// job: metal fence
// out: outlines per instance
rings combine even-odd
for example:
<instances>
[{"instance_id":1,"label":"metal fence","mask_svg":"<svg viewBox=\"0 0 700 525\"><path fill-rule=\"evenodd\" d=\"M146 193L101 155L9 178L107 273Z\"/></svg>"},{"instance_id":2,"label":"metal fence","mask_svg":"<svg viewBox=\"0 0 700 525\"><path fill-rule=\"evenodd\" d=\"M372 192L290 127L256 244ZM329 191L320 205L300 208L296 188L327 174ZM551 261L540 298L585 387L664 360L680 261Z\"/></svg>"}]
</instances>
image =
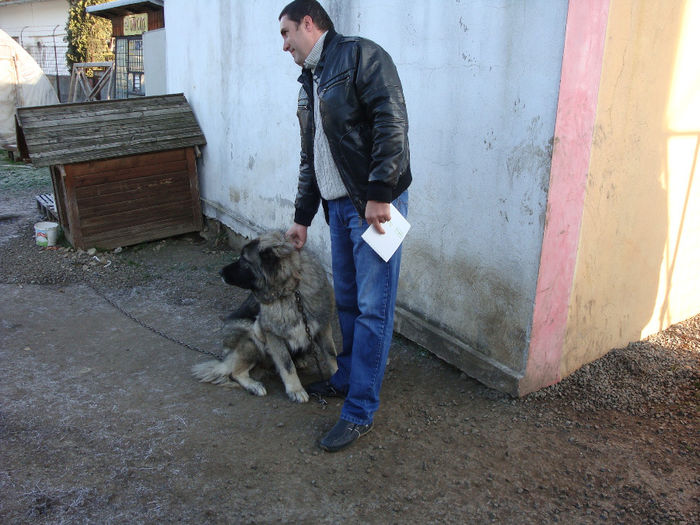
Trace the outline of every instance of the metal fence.
<instances>
[{"instance_id":1,"label":"metal fence","mask_svg":"<svg viewBox=\"0 0 700 525\"><path fill-rule=\"evenodd\" d=\"M59 26L53 28L41 27L26 27L20 30L18 36L13 36L26 51L31 55L47 76L69 76L70 72L67 67L65 57L68 47L65 41L66 34L65 29Z\"/></svg>"},{"instance_id":2,"label":"metal fence","mask_svg":"<svg viewBox=\"0 0 700 525\"><path fill-rule=\"evenodd\" d=\"M18 43L37 63L54 87L61 102L66 102L70 80L70 72L66 64L66 54L68 47L65 28L61 25L49 26L25 26L21 27L11 26L5 26L0 20L0 27Z\"/></svg>"},{"instance_id":3,"label":"metal fence","mask_svg":"<svg viewBox=\"0 0 700 525\"><path fill-rule=\"evenodd\" d=\"M31 55L47 76L66 76L70 74L66 65L65 57L67 50L67 44L55 45L54 44L48 45L45 42L39 41L32 45L24 48Z\"/></svg>"}]
</instances>

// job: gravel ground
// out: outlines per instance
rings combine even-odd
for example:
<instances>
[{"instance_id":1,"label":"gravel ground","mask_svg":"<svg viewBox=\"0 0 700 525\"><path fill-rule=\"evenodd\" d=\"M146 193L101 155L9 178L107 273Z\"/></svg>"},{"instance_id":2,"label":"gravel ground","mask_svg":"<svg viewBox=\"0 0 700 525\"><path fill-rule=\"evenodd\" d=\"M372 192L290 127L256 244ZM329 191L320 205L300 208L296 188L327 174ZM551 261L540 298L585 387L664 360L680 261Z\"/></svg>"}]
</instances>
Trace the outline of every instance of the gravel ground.
<instances>
[{"instance_id":1,"label":"gravel ground","mask_svg":"<svg viewBox=\"0 0 700 525\"><path fill-rule=\"evenodd\" d=\"M203 523L332 522L339 515L349 522L388 523L420 522L431 523L700 523L700 477L698 473L698 407L700 379L700 315L654 336L614 350L551 387L518 400L488 389L400 336L395 338L375 430L347 453L323 454L314 442L336 420L338 403L291 405L273 376L265 380L270 393L265 399L188 380L187 368L201 357L147 332L154 345L171 345L156 367L137 365L153 361L153 350L132 350L129 358L101 355L101 347L76 335L74 356L61 357L33 342L31 359L21 353L32 334L19 328L20 322L4 321L0 361L4 378L0 387L0 523L145 523L178 521ZM96 311L114 315L110 301L175 338L216 349L218 319L243 297L220 284L217 272L235 253L216 236L187 235L108 252L75 251L65 244L49 250L34 245L32 226L38 219L32 196L48 189L46 171L6 163L0 166L0 284L7 292L39 298L63 295L94 303L83 315ZM90 381L79 373L83 367L101 371L100 381ZM125 389L121 382L145 374L146 378ZM32 375L27 361L43 371ZM20 313L4 310L7 319Z\"/></svg>"}]
</instances>

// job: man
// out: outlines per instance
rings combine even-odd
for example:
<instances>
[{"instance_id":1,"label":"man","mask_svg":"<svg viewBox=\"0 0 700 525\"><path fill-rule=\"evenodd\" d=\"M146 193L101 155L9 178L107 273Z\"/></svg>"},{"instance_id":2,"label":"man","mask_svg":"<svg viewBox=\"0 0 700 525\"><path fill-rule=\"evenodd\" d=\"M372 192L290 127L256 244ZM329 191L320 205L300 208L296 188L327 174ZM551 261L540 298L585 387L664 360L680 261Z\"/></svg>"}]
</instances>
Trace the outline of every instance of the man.
<instances>
[{"instance_id":1,"label":"man","mask_svg":"<svg viewBox=\"0 0 700 525\"><path fill-rule=\"evenodd\" d=\"M306 242L307 230L321 202L330 227L334 289L343 342L338 359L338 370L329 380L306 385L310 394L345 398L339 421L320 441L321 448L330 452L344 449L372 429L393 331L393 319L401 256L400 247L387 264L364 242L360 235L371 225L384 234L382 224L391 219L390 202L405 216L407 209L407 189L412 179L409 158L407 113L400 80L390 56L374 42L357 37L347 37L336 33L328 14L316 0L295 0L285 7L279 17L283 47L302 68L298 110L302 139L300 172L293 227L286 233L299 250Z\"/></svg>"}]
</instances>

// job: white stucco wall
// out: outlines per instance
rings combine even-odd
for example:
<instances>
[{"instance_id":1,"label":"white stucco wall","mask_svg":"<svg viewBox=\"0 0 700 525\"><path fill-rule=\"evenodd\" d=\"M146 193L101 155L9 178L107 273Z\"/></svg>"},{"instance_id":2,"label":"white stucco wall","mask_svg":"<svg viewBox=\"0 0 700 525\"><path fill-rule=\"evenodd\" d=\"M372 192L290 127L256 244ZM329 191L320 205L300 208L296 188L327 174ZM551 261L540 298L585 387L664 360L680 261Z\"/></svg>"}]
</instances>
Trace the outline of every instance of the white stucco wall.
<instances>
[{"instance_id":1,"label":"white stucco wall","mask_svg":"<svg viewBox=\"0 0 700 525\"><path fill-rule=\"evenodd\" d=\"M539 263L567 8L567 0L322 0L340 33L365 36L381 44L394 58L403 82L409 112L413 183L410 189L409 216L412 228L405 245L399 304L401 310L453 337L471 353L516 375L523 370ZM283 51L277 16L286 1L167 0L166 5L168 92L185 92L208 139L200 166L201 188L205 212L249 236L260 228L286 228L292 219L299 154L299 135L296 111L299 69ZM310 229L310 246L324 255L329 252L328 230L320 214Z\"/></svg>"},{"instance_id":2,"label":"white stucco wall","mask_svg":"<svg viewBox=\"0 0 700 525\"><path fill-rule=\"evenodd\" d=\"M35 0L27 2L10 2L0 6L0 28L12 36L19 37L22 33L22 29L39 28L52 30L56 25L60 25L61 30L65 35L65 26L68 16L69 0Z\"/></svg>"},{"instance_id":3,"label":"white stucco wall","mask_svg":"<svg viewBox=\"0 0 700 525\"><path fill-rule=\"evenodd\" d=\"M47 75L57 74L64 75L69 74L65 61L66 44L63 39L66 35L65 27L68 18L69 6L68 0L35 0L35 1L0 4L0 28L18 41L35 59ZM54 55L54 46L58 48Z\"/></svg>"}]
</instances>

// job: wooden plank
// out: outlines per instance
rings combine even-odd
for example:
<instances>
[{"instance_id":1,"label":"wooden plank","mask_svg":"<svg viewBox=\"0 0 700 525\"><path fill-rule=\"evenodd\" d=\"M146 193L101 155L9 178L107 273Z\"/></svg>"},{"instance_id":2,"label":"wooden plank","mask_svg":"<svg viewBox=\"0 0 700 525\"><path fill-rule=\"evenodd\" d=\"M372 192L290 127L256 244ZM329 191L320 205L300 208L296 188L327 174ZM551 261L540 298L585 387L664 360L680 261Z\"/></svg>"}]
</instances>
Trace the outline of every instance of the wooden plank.
<instances>
[{"instance_id":1,"label":"wooden plank","mask_svg":"<svg viewBox=\"0 0 700 525\"><path fill-rule=\"evenodd\" d=\"M170 108L160 106L152 108L143 108L135 110L127 110L123 108L117 108L97 114L93 112L86 113L77 112L51 116L50 118L46 115L39 115L35 117L24 116L22 120L22 127L34 136L40 130L48 128L69 128L70 126L99 125L106 125L113 122L136 121L140 119L149 119L185 118L196 121L189 106L179 106Z\"/></svg>"},{"instance_id":2,"label":"wooden plank","mask_svg":"<svg viewBox=\"0 0 700 525\"><path fill-rule=\"evenodd\" d=\"M164 222L157 225L153 224L150 229L132 228L119 231L118 234L103 235L99 235L92 237L88 237L82 246L75 246L84 249L94 246L103 249L112 249L170 237L199 230L190 225L180 223Z\"/></svg>"},{"instance_id":3,"label":"wooden plank","mask_svg":"<svg viewBox=\"0 0 700 525\"><path fill-rule=\"evenodd\" d=\"M73 241L78 244L82 244L82 229L80 223L79 211L74 182L72 178L66 175L64 177L64 171L61 172L61 177L65 190L65 202L68 218L68 222L72 236Z\"/></svg>"},{"instance_id":4,"label":"wooden plank","mask_svg":"<svg viewBox=\"0 0 700 525\"><path fill-rule=\"evenodd\" d=\"M151 164L144 166L99 172L87 173L75 176L77 184L82 187L97 186L104 184L123 182L160 175L164 177L172 177L187 171L186 161L178 160L165 163L160 166Z\"/></svg>"},{"instance_id":5,"label":"wooden plank","mask_svg":"<svg viewBox=\"0 0 700 525\"><path fill-rule=\"evenodd\" d=\"M162 109L191 108L184 96L171 96L144 97L125 99L115 99L29 107L25 106L18 108L22 124L44 120L52 120L60 118L67 118L73 116L88 116L99 117L117 112L122 112L126 113Z\"/></svg>"},{"instance_id":6,"label":"wooden plank","mask_svg":"<svg viewBox=\"0 0 700 525\"><path fill-rule=\"evenodd\" d=\"M78 69L77 78L77 85L81 88L82 96L87 97L90 91L90 89L85 71L81 69Z\"/></svg>"},{"instance_id":7,"label":"wooden plank","mask_svg":"<svg viewBox=\"0 0 700 525\"><path fill-rule=\"evenodd\" d=\"M141 163L133 165L125 164L123 167L119 166L109 170L105 165L104 170L101 166L93 167L87 167L79 171L72 174L78 181L80 185L93 185L113 181L117 181L132 178L138 178L142 174L146 176L160 172L165 173L170 173L187 170L186 159L179 159L167 160L163 159L160 163L155 162ZM147 154L142 154L142 155L131 157L122 157L109 160L117 162L130 160ZM86 165L82 164L68 165L68 167L81 166Z\"/></svg>"},{"instance_id":8,"label":"wooden plank","mask_svg":"<svg viewBox=\"0 0 700 525\"><path fill-rule=\"evenodd\" d=\"M111 67L114 63L110 61L103 61L101 62L94 62L76 63L72 64L75 66L82 67L88 68L87 67L99 68L106 67L104 68Z\"/></svg>"},{"instance_id":9,"label":"wooden plank","mask_svg":"<svg viewBox=\"0 0 700 525\"><path fill-rule=\"evenodd\" d=\"M57 208L55 203L54 194L41 194L36 196L37 208L41 215L53 221L58 221L58 217Z\"/></svg>"},{"instance_id":10,"label":"wooden plank","mask_svg":"<svg viewBox=\"0 0 700 525\"><path fill-rule=\"evenodd\" d=\"M128 144L130 138L148 135L157 137L159 133L168 137L189 135L200 138L203 136L197 123L191 119L171 118L163 118L144 121L136 119L132 122L122 120L114 126L97 125L91 124L58 128L43 128L31 135L31 153L45 151L49 148L59 151L58 145L68 149L67 143L73 143L79 146L83 143L92 143L96 147L105 144L123 143Z\"/></svg>"},{"instance_id":11,"label":"wooden plank","mask_svg":"<svg viewBox=\"0 0 700 525\"><path fill-rule=\"evenodd\" d=\"M129 137L159 133L167 135L174 133L182 134L185 130L194 137L199 137L203 136L197 123L193 119L168 116L162 118L148 119L144 121L137 119L130 121L122 119L113 126L93 123L65 126L55 128L45 127L38 130L31 135L31 141L32 152L45 150L47 145L55 148L56 144L64 144L68 142L78 143L88 141L97 144L109 144L122 141L123 137Z\"/></svg>"},{"instance_id":12,"label":"wooden plank","mask_svg":"<svg viewBox=\"0 0 700 525\"><path fill-rule=\"evenodd\" d=\"M100 231L105 232L128 226L135 226L144 227L153 222L164 219L177 219L182 222L192 223L192 219L188 209L188 201L178 201L155 204L151 203L148 207L134 210L127 210L107 215L95 215L81 218L81 226L84 234L91 234Z\"/></svg>"},{"instance_id":13,"label":"wooden plank","mask_svg":"<svg viewBox=\"0 0 700 525\"><path fill-rule=\"evenodd\" d=\"M165 198L166 196L173 195L189 198L189 185L187 179L182 177L174 178L162 179L153 183L148 186L126 188L115 185L110 188L103 188L107 191L95 192L85 192L83 195L79 194L79 203L81 207L81 216L86 213L87 208L103 206L108 206L114 203L121 203L125 206L129 205L128 201L141 200L147 198L154 200Z\"/></svg>"},{"instance_id":14,"label":"wooden plank","mask_svg":"<svg viewBox=\"0 0 700 525\"><path fill-rule=\"evenodd\" d=\"M173 220L181 223L192 224L192 219L187 205L183 206L182 202L180 203L169 203L150 207L144 210L138 210L115 214L107 216L97 216L84 219L81 223L81 228L83 235L88 236L100 233L113 232L125 227L137 226L140 228L147 228L149 224L163 220Z\"/></svg>"},{"instance_id":15,"label":"wooden plank","mask_svg":"<svg viewBox=\"0 0 700 525\"><path fill-rule=\"evenodd\" d=\"M87 174L76 177L76 185L81 196L92 194L100 195L112 192L111 187L123 188L126 190L158 184L161 179L187 179L187 168L183 161L174 161L161 166L152 165L124 170L113 171L96 174Z\"/></svg>"},{"instance_id":16,"label":"wooden plank","mask_svg":"<svg viewBox=\"0 0 700 525\"><path fill-rule=\"evenodd\" d=\"M185 150L182 148L177 148L164 151L143 153L142 154L123 157L113 159L97 160L71 164L66 166L67 173L71 176L78 177L82 175L92 175L100 173L108 173L112 171L125 171L151 165L161 165L172 162L186 160Z\"/></svg>"},{"instance_id":17,"label":"wooden plank","mask_svg":"<svg viewBox=\"0 0 700 525\"><path fill-rule=\"evenodd\" d=\"M172 178L154 182L147 187L137 187L125 188L121 191L114 191L119 189L117 185L107 189L111 191L101 194L87 192L79 197L78 201L81 209L81 218L86 218L88 209L104 207L121 204L125 210L133 205L129 201L141 200L145 206L160 203L173 195L178 200L191 200L190 197L188 181L183 177L178 180Z\"/></svg>"},{"instance_id":18,"label":"wooden plank","mask_svg":"<svg viewBox=\"0 0 700 525\"><path fill-rule=\"evenodd\" d=\"M111 224L107 225L101 224L97 224L84 228L84 234L85 238L94 238L98 236L105 238L117 236L121 236L121 232L127 231L138 232L147 230L156 231L161 227L164 221L169 225L179 225L187 227L191 232L194 228L191 220L181 215L166 215L162 217L152 217L149 221L141 220L139 222L129 221L124 221L117 224ZM129 230L132 228L136 228L136 230Z\"/></svg>"},{"instance_id":19,"label":"wooden plank","mask_svg":"<svg viewBox=\"0 0 700 525\"><path fill-rule=\"evenodd\" d=\"M156 115L163 114L193 114L191 109L185 101L174 104L168 104L164 103L139 106L109 104L110 101L102 102L90 102L94 107L73 107L70 111L62 107L54 110L55 106L43 106L35 109L17 108L21 126L30 129L45 125L56 125L61 122L102 121L110 121L113 117L122 118L129 115L140 116L152 113ZM72 104L65 104L70 108ZM106 106L100 107L103 103Z\"/></svg>"},{"instance_id":20,"label":"wooden plank","mask_svg":"<svg viewBox=\"0 0 700 525\"><path fill-rule=\"evenodd\" d=\"M191 135L179 137L165 133L146 133L136 139L131 135L126 135L120 140L116 140L108 144L96 143L88 146L88 141L77 143L66 141L59 145L52 146L43 146L34 150L29 156L34 160L54 158L55 162L49 161L49 164L84 162L84 160L75 161L75 158L79 158L85 155L92 155L91 159L85 160L96 160L100 158L95 156L115 151L119 152L119 156L130 155L139 155L143 153L156 152L166 144L170 146L166 149L176 149L194 146ZM115 155L110 155L110 158L115 158ZM60 147L61 151L56 150Z\"/></svg>"},{"instance_id":21,"label":"wooden plank","mask_svg":"<svg viewBox=\"0 0 700 525\"><path fill-rule=\"evenodd\" d=\"M71 69L71 76L69 86L68 100L71 101L75 100L75 94L77 85L77 81L78 69Z\"/></svg>"},{"instance_id":22,"label":"wooden plank","mask_svg":"<svg viewBox=\"0 0 700 525\"><path fill-rule=\"evenodd\" d=\"M104 209L116 205L126 209L137 207L136 203L141 203L141 208L153 202L163 202L175 196L178 200L190 199L189 184L186 178L181 177L178 179L164 179L148 186L132 188L120 188L116 185L103 192L87 192L79 196L79 204L81 208L81 217L86 217L91 209Z\"/></svg>"},{"instance_id":23,"label":"wooden plank","mask_svg":"<svg viewBox=\"0 0 700 525\"><path fill-rule=\"evenodd\" d=\"M70 229L66 207L66 200L65 187L62 178L62 170L60 166L52 166L50 169L51 176L54 195L54 199L57 209L58 217L58 221L64 230Z\"/></svg>"},{"instance_id":24,"label":"wooden plank","mask_svg":"<svg viewBox=\"0 0 700 525\"><path fill-rule=\"evenodd\" d=\"M180 138L189 136L198 143L203 137L197 124L193 121L174 119L165 119L160 121L152 121L141 123L136 127L125 124L121 124L114 128L106 127L81 126L80 128L56 131L52 133L45 128L32 136L31 154L43 153L47 151L54 151L58 152L87 145L97 149L106 145L123 144L127 146L137 138L141 139Z\"/></svg>"},{"instance_id":25,"label":"wooden plank","mask_svg":"<svg viewBox=\"0 0 700 525\"><path fill-rule=\"evenodd\" d=\"M81 147L73 150L63 150L59 152L48 152L35 155L30 153L30 158L35 165L40 167L60 163L64 164L106 158L115 158L127 155L135 155L196 145L192 143L191 136L186 135L182 137L173 137L166 140L157 140L155 143L153 138L140 139L132 141L129 146L119 145L97 149L92 146Z\"/></svg>"},{"instance_id":26,"label":"wooden plank","mask_svg":"<svg viewBox=\"0 0 700 525\"><path fill-rule=\"evenodd\" d=\"M142 123L136 129L127 125L118 127L114 129L104 127L96 128L88 128L82 127L74 132L70 130L63 130L52 133L46 130L36 133L32 138L31 154L38 154L52 151L57 153L80 148L84 145L90 145L95 149L99 149L104 146L123 145L128 146L134 142L134 138L154 140L191 137L193 138L202 137L197 124L190 121L180 120L165 120L161 121L150 121L146 123Z\"/></svg>"},{"instance_id":27,"label":"wooden plank","mask_svg":"<svg viewBox=\"0 0 700 525\"><path fill-rule=\"evenodd\" d=\"M18 119L16 112L15 115L15 131L17 142L17 147L20 159L29 159L29 150L27 146L23 131Z\"/></svg>"},{"instance_id":28,"label":"wooden plank","mask_svg":"<svg viewBox=\"0 0 700 525\"><path fill-rule=\"evenodd\" d=\"M20 117L20 122L23 124L25 118L30 118L39 115L68 115L84 111L86 112L95 111L97 116L104 111L110 112L119 111L123 111L127 112L136 109L147 110L167 106L184 105L188 105L187 101L183 94L172 94L126 99L121 99L48 105L44 106L28 106L18 108L18 114Z\"/></svg>"},{"instance_id":29,"label":"wooden plank","mask_svg":"<svg viewBox=\"0 0 700 525\"><path fill-rule=\"evenodd\" d=\"M92 200L102 200L109 197L123 195L123 200L142 194L156 194L187 189L185 194L189 196L189 181L185 170L168 174L156 174L144 177L113 181L102 184L77 187L76 192L80 200L81 205Z\"/></svg>"},{"instance_id":30,"label":"wooden plank","mask_svg":"<svg viewBox=\"0 0 700 525\"><path fill-rule=\"evenodd\" d=\"M195 226L200 230L203 228L203 219L202 215L198 180L198 176L194 148L191 147L186 149L187 160L189 181L191 202L191 209Z\"/></svg>"},{"instance_id":31,"label":"wooden plank","mask_svg":"<svg viewBox=\"0 0 700 525\"><path fill-rule=\"evenodd\" d=\"M93 234L86 235L86 239L93 239L93 243L98 236L104 239L116 238L120 238L122 245L133 244L132 240L124 237L131 236L139 238L142 232L150 232L150 238L163 238L160 233L161 229L176 227L185 231L194 231L195 229L191 222L180 216L165 216L161 217L153 217L151 221L137 224L129 223L125 223L118 226L110 228L106 231L100 231L96 229Z\"/></svg>"},{"instance_id":32,"label":"wooden plank","mask_svg":"<svg viewBox=\"0 0 700 525\"><path fill-rule=\"evenodd\" d=\"M132 245L144 242L166 238L175 235L196 231L192 226L181 222L170 220L166 220L150 224L147 228L139 227L130 227L86 237L83 247L84 249L92 246L102 248L113 248Z\"/></svg>"},{"instance_id":33,"label":"wooden plank","mask_svg":"<svg viewBox=\"0 0 700 525\"><path fill-rule=\"evenodd\" d=\"M80 200L80 213L83 221L94 216L103 216L114 215L123 212L127 212L146 209L157 204L164 204L179 203L187 208L191 208L191 202L187 197L189 188L185 183L181 183L178 188L169 188L173 191L158 195L145 195L141 192L133 195L129 198L123 194L115 194L105 198L98 198L94 200Z\"/></svg>"}]
</instances>

